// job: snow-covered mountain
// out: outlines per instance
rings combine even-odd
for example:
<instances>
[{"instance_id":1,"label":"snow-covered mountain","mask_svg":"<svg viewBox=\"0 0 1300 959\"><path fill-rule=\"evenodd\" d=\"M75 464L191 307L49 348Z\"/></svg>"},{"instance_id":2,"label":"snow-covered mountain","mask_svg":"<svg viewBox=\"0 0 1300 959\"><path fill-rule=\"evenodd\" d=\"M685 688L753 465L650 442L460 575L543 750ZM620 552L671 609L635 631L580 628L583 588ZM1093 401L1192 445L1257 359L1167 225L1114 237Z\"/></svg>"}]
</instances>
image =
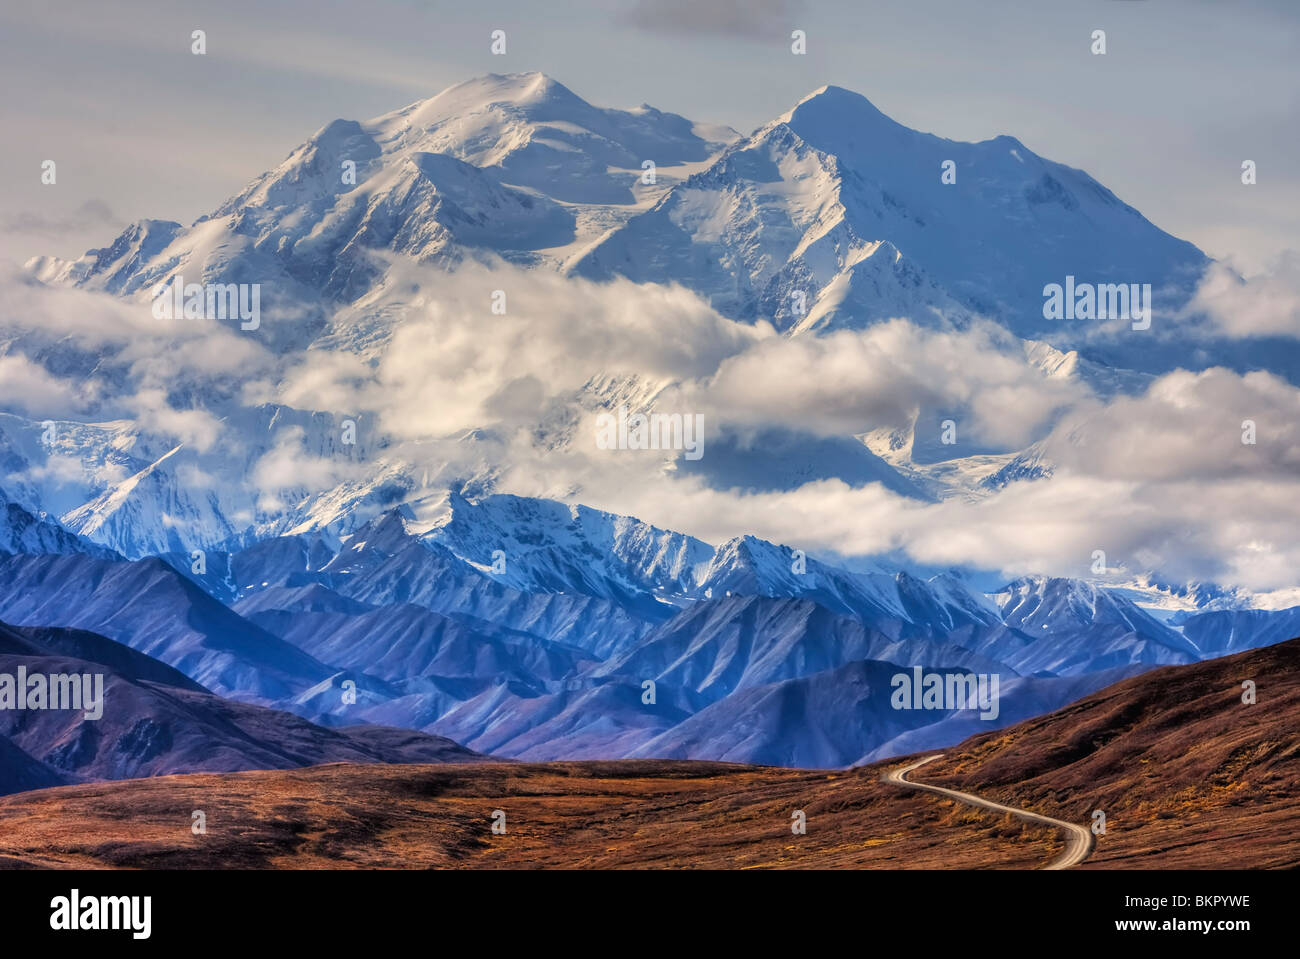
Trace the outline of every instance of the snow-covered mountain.
<instances>
[{"instance_id":1,"label":"snow-covered mountain","mask_svg":"<svg viewBox=\"0 0 1300 959\"><path fill-rule=\"evenodd\" d=\"M675 401L691 366L702 389L736 348L841 342L897 316L932 334L995 326L998 363L1025 373L998 402L1020 404L1025 381L1093 402L1142 396L1160 372L1242 357L1261 343L1213 349L1178 334L1179 313L1209 261L1194 247L1163 232L1085 173L1040 157L1011 136L963 144L897 125L858 94L826 86L747 137L652 109L598 109L540 73L479 78L371 121L335 120L193 225L146 219L77 261L33 260L14 306L0 300L0 356L80 384L72 413L47 420L19 402L0 418L0 618L25 626L88 629L148 655L218 694L331 725L388 724L450 737L474 749L528 759L648 755L834 765L958 740L984 722L950 710L898 711L889 705L890 678L912 666L1001 676L1005 682L1000 724L1052 709L1130 672L1281 640L1299 628L1293 611L1242 610L1250 595L1204 583L1182 591L1177 617L1160 603L1175 591L1028 575L986 594L988 570L935 571L882 555L833 556L743 533L718 542L584 504L583 473L546 472L553 456L593 462L582 432L596 414ZM657 450L650 472L614 473L613 485L670 479L728 495L874 489L909 508L981 501L1055 476L1050 417L1015 444L941 439L942 404L928 399L905 415L838 431L788 423L720 423L700 461ZM485 326L489 286L479 311L436 300L437 286L480 276L542 277L595 298L605 288L671 302L705 329L701 342L674 342L686 327L654 328L629 298L631 345L596 353L608 368L568 370L565 351L515 370L519 340ZM1094 283L1150 283L1156 294L1151 337L1043 318L1043 287L1071 276ZM265 324L242 332L237 318L177 329L149 326L154 291L183 277L186 283L260 285ZM35 311L31 290L74 294L73 312L112 303L112 321L62 327ZM436 359L453 371L436 392L408 397L396 429L388 402ZM482 394L483 422L434 425L464 394ZM545 337L553 301L540 294L525 334ZM58 776L31 756L16 765L26 783ZM411 326L446 350L435 358L412 349ZM481 358L504 340L504 373ZM608 333L596 326L575 337L571 350ZM668 355L638 367L638 350ZM1281 350L1281 376L1300 375Z\"/></svg>"},{"instance_id":2,"label":"snow-covered mountain","mask_svg":"<svg viewBox=\"0 0 1300 959\"><path fill-rule=\"evenodd\" d=\"M689 287L729 318L769 321L789 335L862 327L895 315L941 328L986 316L1024 339L1025 358L1049 377L1078 382L1104 396L1141 390L1147 379L1123 367L1142 364L1131 337L1116 341L1126 362L1102 364L1081 354L1107 350L1105 336L1073 349L1077 329L1042 317L1042 286L1064 279L1151 283L1172 306L1208 261L1195 248L1162 232L1084 173L1039 157L1009 136L975 144L946 140L897 125L858 94L826 86L747 137L644 107L628 111L594 107L554 80L536 73L478 78L370 121L334 120L216 209L189 226L144 220L75 262L36 259L29 276L44 283L110 292L143 312L158 289L173 282L259 284L267 323L245 338L270 351L252 356L244 375L173 376L163 397L221 436L219 444L177 441L124 416L114 393L130 391L142 367L130 343L85 350L24 324L23 316L0 316L0 351L20 351L54 369L108 378L96 405L112 418L59 422L50 443L43 421L0 416L0 455L10 498L130 557L232 548L283 533L323 529L336 540L387 508L472 479L494 489L500 465L472 466L478 449L498 453L502 438L481 431L430 440L457 445L456 468L442 451L404 447L363 415L247 400L251 380L263 394L292 365L375 364L418 304L392 263L415 261L450 271L466 261L505 261L541 272ZM742 435L721 424L703 460L680 460L677 469L718 489L781 491L822 479L871 484L920 500L977 494L1017 479L1050 476L1053 465L1034 449L998 451L939 445L937 429L829 436L776 426ZM670 381L600 373L572 397L572 411L651 401ZM259 493L247 482L257 466L291 455L327 461L329 481ZM573 437L571 415L534 425L538 450L563 448ZM340 444L340 431L349 420L359 426L356 446ZM1180 348L1177 339L1158 363L1167 369ZM956 183L941 180L948 160L956 164ZM504 579L525 573L522 557Z\"/></svg>"},{"instance_id":3,"label":"snow-covered mountain","mask_svg":"<svg viewBox=\"0 0 1300 959\"><path fill-rule=\"evenodd\" d=\"M1014 650L1004 647L980 648L987 654L996 656L1026 673L1048 672L1057 675L1072 675L1132 664L1159 665L1194 662L1202 658L1195 644L1120 594L1082 581L1062 578L1032 577L1013 582L992 597L1000 606L1001 621L1031 641Z\"/></svg>"},{"instance_id":4,"label":"snow-covered mountain","mask_svg":"<svg viewBox=\"0 0 1300 959\"><path fill-rule=\"evenodd\" d=\"M655 592L666 592L670 597L692 591L713 555L713 548L698 539L590 508L508 495L487 496L472 504L456 491L450 493L445 511L423 535L425 541L441 545L465 561L485 570L492 570L495 555L501 557L501 570L493 575L497 581L528 592L573 592L614 600L633 608L647 604L654 616Z\"/></svg>"},{"instance_id":5,"label":"snow-covered mountain","mask_svg":"<svg viewBox=\"0 0 1300 959\"><path fill-rule=\"evenodd\" d=\"M278 347L305 346L324 327L324 302L356 300L379 283L382 270L367 254L379 250L448 265L468 259L500 257L524 264L559 268L737 138L733 130L698 125L647 106L629 111L596 108L548 76L534 73L478 78L370 121L335 120L319 130L280 164L190 226L150 219L131 225L111 244L70 263L39 258L30 265L36 276L142 299L179 274L194 283L261 283L264 309L277 312L277 323L269 327ZM646 161L655 164L653 183L643 183Z\"/></svg>"},{"instance_id":6,"label":"snow-covered mountain","mask_svg":"<svg viewBox=\"0 0 1300 959\"><path fill-rule=\"evenodd\" d=\"M112 552L73 534L55 522L35 517L15 503L5 501L4 494L0 490L0 552L19 554L50 554L79 553L93 556L110 557Z\"/></svg>"},{"instance_id":7,"label":"snow-covered mountain","mask_svg":"<svg viewBox=\"0 0 1300 959\"><path fill-rule=\"evenodd\" d=\"M1041 158L1011 136L967 144L912 130L891 120L860 95L834 86L823 87L747 137L645 107L627 111L596 108L548 76L532 73L478 78L370 121L333 120L292 152L285 161L189 227L155 220L132 224L111 244L70 263L39 257L28 268L42 280L80 285L144 299L177 274L198 283L260 282L278 319L267 334L278 347L304 346L323 330L326 303L359 301L382 284L383 264L367 254L378 251L446 265L487 257L590 277L682 284L699 292L726 316L766 320L789 332L859 327L893 315L938 323L987 315L1022 337L1080 343L1084 326L1043 318L1043 287L1073 274L1082 283L1151 283L1167 320L1185 300L1208 259L1196 248L1161 231L1084 172ZM1129 365L1161 365L1123 340ZM654 163L653 183L642 181L645 163ZM1090 336L1087 349L1107 351ZM956 182L943 182L950 162Z\"/></svg>"},{"instance_id":8,"label":"snow-covered mountain","mask_svg":"<svg viewBox=\"0 0 1300 959\"><path fill-rule=\"evenodd\" d=\"M953 709L899 714L887 706L889 682L864 687L861 680L920 667L998 676L1005 687L996 725L1054 708L1133 671L1215 655L1216 613L1189 619L1185 633L1147 614L1121 593L1071 579L1025 578L987 596L953 577L854 572L810 557L792 564L790 551L750 536L715 547L623 517L518 497L489 496L481 504L458 495L431 528L399 509L366 524L334 546L320 535L294 534L265 540L232 554L214 554L206 576L151 560L106 559L73 550L67 555L0 555L0 617L30 625L93 628L178 669L224 695L284 708L331 727L366 722L424 730L495 754L535 759L653 755L843 765L900 744L940 745L988 723ZM1292 628L1292 610L1243 618L1220 645L1234 650L1276 640ZM521 560L512 585L501 582L481 554L495 542Z\"/></svg>"},{"instance_id":9,"label":"snow-covered mountain","mask_svg":"<svg viewBox=\"0 0 1300 959\"><path fill-rule=\"evenodd\" d=\"M1163 233L1085 173L1041 158L1011 136L978 143L962 143L911 130L893 121L856 93L828 85L729 149L716 162L594 247L575 268L584 275L623 274L642 281L683 283L709 296L714 305L732 316L773 319L780 328L804 331L863 325L892 316L935 317L978 313L995 317L1020 336L1061 335L1060 324L1043 319L1043 286L1072 274L1092 282L1148 282L1167 292L1174 304L1184 298L1207 260L1194 246ZM943 183L944 163L954 163L955 183ZM797 308L795 293L803 293L806 309Z\"/></svg>"}]
</instances>

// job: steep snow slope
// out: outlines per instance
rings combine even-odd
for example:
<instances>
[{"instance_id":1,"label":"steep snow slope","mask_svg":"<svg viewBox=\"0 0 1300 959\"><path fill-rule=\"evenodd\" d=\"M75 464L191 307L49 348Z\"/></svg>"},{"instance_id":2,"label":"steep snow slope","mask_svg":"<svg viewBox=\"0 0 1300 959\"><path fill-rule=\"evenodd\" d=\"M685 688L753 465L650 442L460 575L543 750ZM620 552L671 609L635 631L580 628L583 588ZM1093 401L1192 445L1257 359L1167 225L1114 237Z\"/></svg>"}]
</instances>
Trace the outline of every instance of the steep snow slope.
<instances>
[{"instance_id":1,"label":"steep snow slope","mask_svg":"<svg viewBox=\"0 0 1300 959\"><path fill-rule=\"evenodd\" d=\"M497 554L505 567L495 580L518 589L534 592L573 592L614 600L656 616L654 593L661 590L673 595L687 592L695 583L698 570L709 562L714 550L708 544L689 536L656 528L633 518L551 501L506 495L486 496L472 503L454 490L450 495L446 512L422 536L427 542L438 543L466 561L489 571Z\"/></svg>"},{"instance_id":2,"label":"steep snow slope","mask_svg":"<svg viewBox=\"0 0 1300 959\"><path fill-rule=\"evenodd\" d=\"M366 122L335 120L322 128L277 166L188 228L170 222L142 221L129 227L115 242L70 264L40 259L29 266L42 279L101 288L123 295L144 296L179 273L189 282L262 282L278 322L266 332L279 346L304 345L323 327L322 301L352 301L375 285L383 271L365 255L375 249L444 264L495 254L521 263L557 266L676 183L675 168L693 169L735 138L734 131L701 126L649 107L629 111L595 108L549 77L532 73L486 76L451 87L436 96ZM643 162L656 163L656 183L642 185Z\"/></svg>"},{"instance_id":3,"label":"steep snow slope","mask_svg":"<svg viewBox=\"0 0 1300 959\"><path fill-rule=\"evenodd\" d=\"M1043 319L1043 286L1074 274L1081 282L1149 282L1162 291L1166 308L1182 303L1207 260L1195 247L1160 231L1085 173L1041 158L1010 136L973 144L946 140L900 126L856 93L828 85L802 100L795 108L728 149L717 161L598 245L574 269L586 276L626 275L642 281L683 283L705 294L718 309L744 319L770 318L782 329L803 331L862 325L894 315L934 321L942 315L959 320L974 313L992 316L1022 337L1063 337L1063 323ZM941 182L944 162L955 162L956 184ZM794 293L805 295L807 310L798 311Z\"/></svg>"},{"instance_id":4,"label":"steep snow slope","mask_svg":"<svg viewBox=\"0 0 1300 959\"><path fill-rule=\"evenodd\" d=\"M111 551L98 546L77 536L51 520L37 518L16 504L5 501L4 493L0 490L0 552L18 554L55 554L78 553L105 558L113 556Z\"/></svg>"},{"instance_id":5,"label":"steep snow slope","mask_svg":"<svg viewBox=\"0 0 1300 959\"><path fill-rule=\"evenodd\" d=\"M1010 642L996 641L976 645L978 650L1009 664L1022 673L1046 672L1058 675L1075 675L1138 663L1150 666L1193 662L1202 658L1195 645L1177 631L1156 619L1120 594L1079 580L1043 577L1026 577L1014 582L992 597L999 605L1003 622L1031 641Z\"/></svg>"}]
</instances>

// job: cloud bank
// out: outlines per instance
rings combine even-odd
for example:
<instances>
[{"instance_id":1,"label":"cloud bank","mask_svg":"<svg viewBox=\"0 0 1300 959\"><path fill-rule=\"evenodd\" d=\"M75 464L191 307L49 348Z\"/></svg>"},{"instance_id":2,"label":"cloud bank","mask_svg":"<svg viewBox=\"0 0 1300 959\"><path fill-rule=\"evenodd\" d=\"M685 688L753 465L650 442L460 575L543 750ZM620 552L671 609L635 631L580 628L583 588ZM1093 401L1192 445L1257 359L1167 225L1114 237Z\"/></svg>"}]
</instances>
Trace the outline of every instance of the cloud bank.
<instances>
[{"instance_id":1,"label":"cloud bank","mask_svg":"<svg viewBox=\"0 0 1300 959\"><path fill-rule=\"evenodd\" d=\"M901 554L925 565L1091 577L1098 549L1116 580L1151 571L1171 582L1216 581L1263 591L1294 587L1300 567L1300 390L1273 374L1171 371L1137 394L1098 395L1082 378L1028 357L1024 345L991 325L940 331L897 318L863 330L790 338L726 319L683 288L593 283L506 267L469 266L452 272L394 263L380 292L335 314L322 347L275 357L253 336L213 322L154 320L147 307L81 291L50 290L17 276L4 277L0 334L0 407L26 417L125 418L142 437L184 445L186 468L232 500L230 515L311 509L378 509L395 495L416 501L444 483L580 502L716 541L747 533L811 551L858 557ZM673 451L602 450L596 442L596 415L617 407L705 416L705 447L725 429L759 435L772 428L846 440L886 428L906 438L921 411L943 410L994 454L932 470L975 469L989 476L1023 451L1039 469L928 500L901 495L881 484L822 479L781 490L720 488L705 475L684 473ZM52 459L33 464L31 483L71 466ZM354 447L339 438L348 421L358 434ZM495 292L505 292L505 313L492 312Z\"/></svg>"}]
</instances>

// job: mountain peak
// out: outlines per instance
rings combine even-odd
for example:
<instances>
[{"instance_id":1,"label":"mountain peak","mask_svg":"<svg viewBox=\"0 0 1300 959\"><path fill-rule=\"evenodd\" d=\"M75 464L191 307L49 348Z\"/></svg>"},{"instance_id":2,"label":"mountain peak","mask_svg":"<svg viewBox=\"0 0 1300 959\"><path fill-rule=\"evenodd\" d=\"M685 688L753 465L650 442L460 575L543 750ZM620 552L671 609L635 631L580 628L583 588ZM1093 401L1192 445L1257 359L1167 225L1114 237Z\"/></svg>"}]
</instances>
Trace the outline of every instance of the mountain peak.
<instances>
[{"instance_id":1,"label":"mountain peak","mask_svg":"<svg viewBox=\"0 0 1300 959\"><path fill-rule=\"evenodd\" d=\"M855 91L832 84L825 84L812 91L799 100L796 107L813 101L855 103L869 102L866 97Z\"/></svg>"},{"instance_id":2,"label":"mountain peak","mask_svg":"<svg viewBox=\"0 0 1300 959\"><path fill-rule=\"evenodd\" d=\"M490 73L457 83L428 98L419 101L389 116L403 118L409 125L417 127L441 120L463 118L492 108L519 111L526 115L532 111L555 106L564 106L570 109L589 110L593 108L561 83L541 72L503 74Z\"/></svg>"},{"instance_id":3,"label":"mountain peak","mask_svg":"<svg viewBox=\"0 0 1300 959\"><path fill-rule=\"evenodd\" d=\"M473 90L485 92L515 102L537 102L554 99L570 99L576 101L581 99L565 86L550 76L538 71L503 74L490 73L453 86L451 90Z\"/></svg>"},{"instance_id":4,"label":"mountain peak","mask_svg":"<svg viewBox=\"0 0 1300 959\"><path fill-rule=\"evenodd\" d=\"M783 123L794 128L803 137L805 128L814 133L825 124L842 124L846 121L856 123L883 121L893 126L901 127L861 94L842 87L828 84L813 91L804 97L791 109L777 119L777 123Z\"/></svg>"}]
</instances>

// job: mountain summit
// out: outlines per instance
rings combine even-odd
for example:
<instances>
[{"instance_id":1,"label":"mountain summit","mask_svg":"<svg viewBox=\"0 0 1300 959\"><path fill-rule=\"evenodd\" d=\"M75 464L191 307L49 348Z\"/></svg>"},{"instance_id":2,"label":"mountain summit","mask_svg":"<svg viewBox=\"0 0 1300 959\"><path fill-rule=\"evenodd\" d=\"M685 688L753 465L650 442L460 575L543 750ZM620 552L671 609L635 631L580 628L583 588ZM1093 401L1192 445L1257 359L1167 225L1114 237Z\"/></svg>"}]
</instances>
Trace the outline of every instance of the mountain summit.
<instances>
[{"instance_id":1,"label":"mountain summit","mask_svg":"<svg viewBox=\"0 0 1300 959\"><path fill-rule=\"evenodd\" d=\"M134 224L109 246L70 264L38 259L30 265L41 277L141 296L179 273L194 281L229 282L257 276L300 317L305 304L351 302L374 288L383 270L368 253L391 252L442 265L492 257L596 279L624 276L640 282L679 283L706 297L722 314L743 320L767 319L789 333L857 327L900 314L925 323L988 316L1021 336L1041 336L1069 346L1094 330L1043 318L1043 288L1073 276L1086 283L1151 283L1167 313L1183 305L1207 260L1194 246L1164 233L1084 172L1041 158L1011 136L969 144L911 130L889 118L858 93L825 85L747 137L645 107L627 111L595 107L549 76L527 73L479 77L370 121L334 120L235 196L188 228L161 220ZM286 341L303 346L320 327L320 310L309 308Z\"/></svg>"},{"instance_id":2,"label":"mountain summit","mask_svg":"<svg viewBox=\"0 0 1300 959\"><path fill-rule=\"evenodd\" d=\"M142 221L127 228L115 242L69 263L39 257L28 264L39 278L143 297L180 274L190 283L262 282L272 310L298 319L266 333L281 348L302 347L321 329L324 304L353 301L375 287L383 271L367 254L394 253L449 267L465 259L505 259L527 266L562 267L570 257L647 205L738 136L728 128L699 126L681 117L644 107L628 111L594 107L545 74L491 75L458 84L433 97L365 122L337 119L323 127L278 165L188 228L170 221ZM646 162L654 163L654 177L643 177Z\"/></svg>"},{"instance_id":3,"label":"mountain summit","mask_svg":"<svg viewBox=\"0 0 1300 959\"><path fill-rule=\"evenodd\" d=\"M922 322L986 315L1023 337L1082 338L1082 323L1073 330L1043 317L1043 287L1071 275L1094 282L1149 282L1167 297L1163 305L1171 310L1186 300L1208 260L1194 246L1162 232L1087 174L1040 157L1011 136L968 144L914 131L890 119L861 95L829 85L805 97L792 109L726 150L712 165L603 240L575 269L593 278L623 274L644 282L681 282L703 294L723 313L745 319L771 318L781 330L799 332L861 326L896 315Z\"/></svg>"}]
</instances>

